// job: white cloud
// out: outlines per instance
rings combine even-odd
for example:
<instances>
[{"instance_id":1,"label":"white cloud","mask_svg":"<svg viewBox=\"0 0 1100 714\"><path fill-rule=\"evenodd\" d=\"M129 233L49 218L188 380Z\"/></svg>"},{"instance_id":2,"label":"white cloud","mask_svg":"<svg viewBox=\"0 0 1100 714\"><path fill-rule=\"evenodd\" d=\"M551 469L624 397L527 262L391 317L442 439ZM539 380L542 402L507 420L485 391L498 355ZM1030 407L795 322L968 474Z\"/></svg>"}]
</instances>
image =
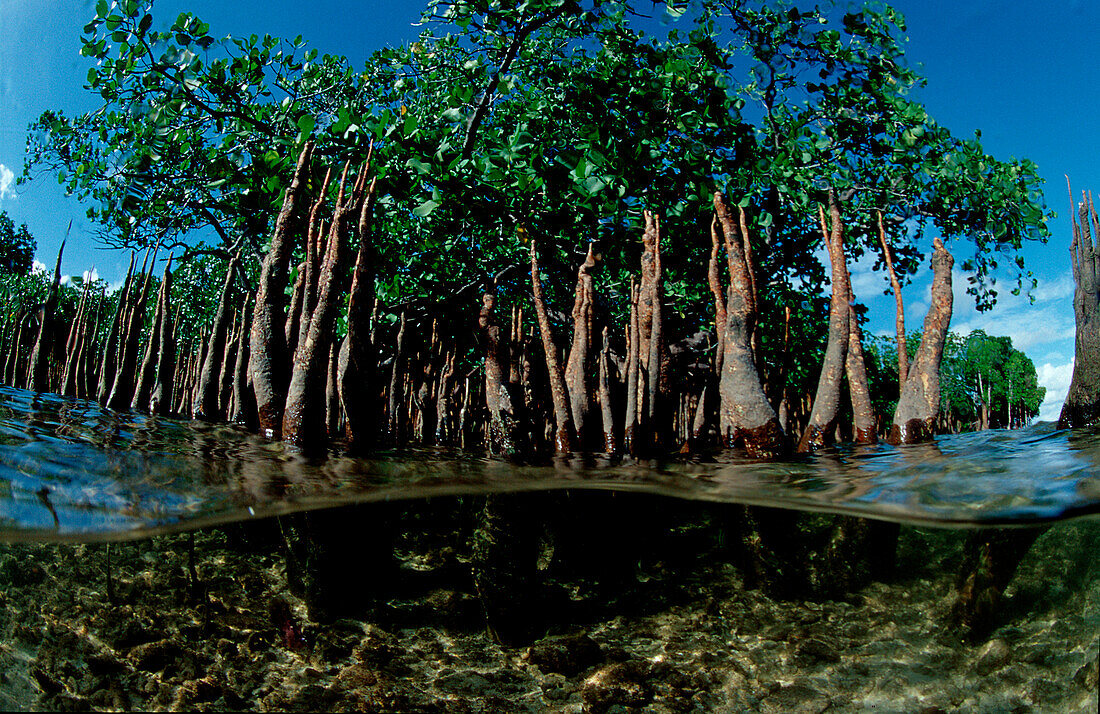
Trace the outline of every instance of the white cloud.
<instances>
[{"instance_id":1,"label":"white cloud","mask_svg":"<svg viewBox=\"0 0 1100 714\"><path fill-rule=\"evenodd\" d=\"M32 272L37 273L46 273L49 269L45 264L35 259L32 264Z\"/></svg>"},{"instance_id":2,"label":"white cloud","mask_svg":"<svg viewBox=\"0 0 1100 714\"><path fill-rule=\"evenodd\" d=\"M1039 384L1047 389L1044 401L1041 406L1038 418L1041 421L1056 421L1065 398L1072 377L1073 365L1072 359L1067 363L1055 364L1050 362L1044 363L1036 368Z\"/></svg>"},{"instance_id":3,"label":"white cloud","mask_svg":"<svg viewBox=\"0 0 1100 714\"><path fill-rule=\"evenodd\" d=\"M12 189L15 177L13 171L3 164L0 164L0 200L7 198L15 197Z\"/></svg>"},{"instance_id":4,"label":"white cloud","mask_svg":"<svg viewBox=\"0 0 1100 714\"><path fill-rule=\"evenodd\" d=\"M1027 352L1038 346L1045 346L1047 351L1061 351L1066 339L1072 343L1075 333L1075 321L1072 303L1073 283L1071 276L1064 275L1040 285L1034 292L1034 304L1026 294L1014 295L1007 291L999 293L994 309L984 312L978 312L969 296L965 296L966 277L956 271L952 276L956 292L955 309L951 328L959 334L966 334L978 328L992 335L1011 337L1014 348Z\"/></svg>"},{"instance_id":5,"label":"white cloud","mask_svg":"<svg viewBox=\"0 0 1100 714\"><path fill-rule=\"evenodd\" d=\"M94 267L89 271L84 271L82 275L83 279L85 283L98 281L99 275L96 269Z\"/></svg>"}]
</instances>

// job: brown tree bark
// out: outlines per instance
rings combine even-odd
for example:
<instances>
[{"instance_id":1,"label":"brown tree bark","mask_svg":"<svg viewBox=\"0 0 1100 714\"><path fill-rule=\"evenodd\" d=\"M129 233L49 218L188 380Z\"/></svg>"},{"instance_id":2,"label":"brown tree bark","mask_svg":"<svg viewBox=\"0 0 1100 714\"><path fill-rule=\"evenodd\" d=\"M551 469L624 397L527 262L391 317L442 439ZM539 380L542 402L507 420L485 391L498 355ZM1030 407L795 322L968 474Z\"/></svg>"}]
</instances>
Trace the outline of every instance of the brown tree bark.
<instances>
[{"instance_id":1,"label":"brown tree bark","mask_svg":"<svg viewBox=\"0 0 1100 714\"><path fill-rule=\"evenodd\" d=\"M579 446L587 446L592 440L586 428L591 400L591 389L587 369L591 361L589 355L591 349L594 313L594 284L592 272L598 261L590 242L586 257L578 269L574 303L572 312L573 322L573 338L564 374L573 424Z\"/></svg>"},{"instance_id":2,"label":"brown tree bark","mask_svg":"<svg viewBox=\"0 0 1100 714\"><path fill-rule=\"evenodd\" d=\"M1059 417L1058 427L1064 429L1078 427L1093 423L1100 415L1100 249L1097 244L1100 240L1100 225L1090 196L1083 196L1083 201L1077 209L1079 220L1070 213L1073 224L1073 236L1071 246L1072 273L1075 285L1073 304L1076 324L1075 347L1075 359L1071 383Z\"/></svg>"},{"instance_id":3,"label":"brown tree bark","mask_svg":"<svg viewBox=\"0 0 1100 714\"><path fill-rule=\"evenodd\" d=\"M854 298L852 294L849 281L849 324L848 346L845 365L853 413L854 442L862 444L871 444L877 441L876 421L870 395L862 345L862 332L857 313L852 308Z\"/></svg>"},{"instance_id":4,"label":"brown tree bark","mask_svg":"<svg viewBox=\"0 0 1100 714\"><path fill-rule=\"evenodd\" d=\"M376 181L372 180L362 205L357 224L358 249L349 297L347 318L348 332L339 354L338 375L338 386L345 422L345 434L350 451L361 452L377 442L376 365L377 358L371 323L372 313L376 303L374 265L372 257L373 247L373 210Z\"/></svg>"},{"instance_id":5,"label":"brown tree bark","mask_svg":"<svg viewBox=\"0 0 1100 714\"><path fill-rule=\"evenodd\" d=\"M204 420L219 420L219 401L221 389L222 362L225 356L226 345L229 338L228 332L230 315L230 298L233 284L241 254L239 249L232 257L228 264L215 317L213 321L193 407L193 418Z\"/></svg>"},{"instance_id":6,"label":"brown tree bark","mask_svg":"<svg viewBox=\"0 0 1100 714\"><path fill-rule=\"evenodd\" d=\"M39 330L31 352L28 371L28 386L31 391L42 392L50 390L49 378L50 354L53 350L55 323L53 314L56 308L58 289L60 281L60 267L66 240L63 239L56 260L54 275L45 301L39 312Z\"/></svg>"},{"instance_id":7,"label":"brown tree bark","mask_svg":"<svg viewBox=\"0 0 1100 714\"><path fill-rule=\"evenodd\" d=\"M906 342L904 306L900 283L893 265L892 254L885 232L882 213L877 211L878 230L884 258L896 303L896 341L898 357L898 385L904 385L907 380L909 364Z\"/></svg>"},{"instance_id":8,"label":"brown tree bark","mask_svg":"<svg viewBox=\"0 0 1100 714\"><path fill-rule=\"evenodd\" d=\"M140 350L141 338L153 269L159 249L159 243L152 251L152 261L148 263L148 271L144 260L142 273L144 277L140 292L127 308L128 314L123 321L124 329L120 340L117 373L106 405L113 409L125 409L130 406L136 386L136 373L138 366L138 354Z\"/></svg>"},{"instance_id":9,"label":"brown tree bark","mask_svg":"<svg viewBox=\"0 0 1100 714\"><path fill-rule=\"evenodd\" d=\"M939 408L940 382L940 363L952 313L953 294L951 280L951 270L954 260L938 237L934 239L932 260L933 278L930 308L925 319L922 340L910 368L907 381L903 385L888 438L891 443L913 443L930 439L933 433L934 422Z\"/></svg>"},{"instance_id":10,"label":"brown tree bark","mask_svg":"<svg viewBox=\"0 0 1100 714\"><path fill-rule=\"evenodd\" d=\"M812 451L832 443L840 402L841 384L847 359L849 339L849 304L850 282L846 265L840 207L834 190L830 189L828 196L831 230L826 226L824 210L819 207L821 228L827 246L832 267L832 294L830 305L828 341L809 421L798 445L798 452Z\"/></svg>"},{"instance_id":11,"label":"brown tree bark","mask_svg":"<svg viewBox=\"0 0 1100 714\"><path fill-rule=\"evenodd\" d=\"M521 424L517 414L518 402L514 397L513 390L503 379L503 346L500 339L500 327L493 322L492 313L495 303L495 297L490 293L484 293L482 297L482 306L479 316L479 326L485 340L485 397L490 419L487 437L487 443L490 453L513 455L520 452L519 436Z\"/></svg>"},{"instance_id":12,"label":"brown tree bark","mask_svg":"<svg viewBox=\"0 0 1100 714\"><path fill-rule=\"evenodd\" d=\"M714 298L716 341L717 345L714 362L714 374L719 376L722 372L722 363L724 356L725 325L727 320L726 301L721 279L718 257L721 247L721 228L719 224L717 213L712 219L710 230L712 245L708 268L708 284Z\"/></svg>"},{"instance_id":13,"label":"brown tree bark","mask_svg":"<svg viewBox=\"0 0 1100 714\"><path fill-rule=\"evenodd\" d=\"M85 282L81 293L81 297L69 331L64 354L64 367L60 383L59 392L64 395L72 396L76 395L77 370L81 344L84 340L90 296L90 282Z\"/></svg>"},{"instance_id":14,"label":"brown tree bark","mask_svg":"<svg viewBox=\"0 0 1100 714\"><path fill-rule=\"evenodd\" d=\"M391 445L395 445L399 442L401 433L400 409L401 401L400 397L401 393L400 387L405 374L407 313L404 309L401 313L398 331L395 342L395 350L387 395L387 440Z\"/></svg>"},{"instance_id":15,"label":"brown tree bark","mask_svg":"<svg viewBox=\"0 0 1100 714\"><path fill-rule=\"evenodd\" d=\"M250 345L251 324L247 321L248 315L254 315L254 311L249 310L249 299L246 297L242 310L242 319L246 320L242 330L233 371L231 410L227 416L231 422L252 428L257 422L254 392L249 381Z\"/></svg>"},{"instance_id":16,"label":"brown tree bark","mask_svg":"<svg viewBox=\"0 0 1100 714\"><path fill-rule=\"evenodd\" d=\"M663 402L667 390L664 371L665 343L663 331L663 271L661 255L661 236L660 216L646 212L647 228L643 243L649 237L642 258L642 284L645 285L647 272L650 277L647 296L641 298L650 315L647 347L648 351L643 357L646 364L645 429L650 447L657 448L662 445L666 425L661 423L665 410Z\"/></svg>"},{"instance_id":17,"label":"brown tree bark","mask_svg":"<svg viewBox=\"0 0 1100 714\"><path fill-rule=\"evenodd\" d=\"M65 361L59 390L62 395L75 396L77 392L77 375L82 345L85 339L87 322L87 313L90 308L90 282L85 282L75 316L72 322L66 345L64 356Z\"/></svg>"},{"instance_id":18,"label":"brown tree bark","mask_svg":"<svg viewBox=\"0 0 1100 714\"><path fill-rule=\"evenodd\" d=\"M166 268L161 288L162 294L159 300L163 302L163 317L159 326L159 350L155 367L155 377L149 407L151 414L167 415L171 409L176 365L176 337L175 328L178 323L178 311L173 315L170 309L170 289L171 275L169 271L170 262Z\"/></svg>"},{"instance_id":19,"label":"brown tree bark","mask_svg":"<svg viewBox=\"0 0 1100 714\"><path fill-rule=\"evenodd\" d=\"M639 407L640 373L639 301L639 287L631 280L631 294L626 373L627 381L623 444L624 451L631 456L637 456L641 445L638 436L640 411Z\"/></svg>"},{"instance_id":20,"label":"brown tree bark","mask_svg":"<svg viewBox=\"0 0 1100 714\"><path fill-rule=\"evenodd\" d=\"M131 292L134 278L133 270L137 254L131 252L128 270L122 287L103 350L96 393L97 401L101 404L106 404L111 392L116 374L118 351L118 343L123 329L122 324L126 311L129 293Z\"/></svg>"},{"instance_id":21,"label":"brown tree bark","mask_svg":"<svg viewBox=\"0 0 1100 714\"><path fill-rule=\"evenodd\" d=\"M344 293L344 270L347 236L351 217L359 215L358 195L352 195L345 200L346 179L349 166L345 166L331 223L319 280L316 306L310 315L305 339L300 341L296 354L284 412L282 433L284 441L304 450L321 449L327 441L325 410L327 367L330 345L333 339L340 294Z\"/></svg>"},{"instance_id":22,"label":"brown tree bark","mask_svg":"<svg viewBox=\"0 0 1100 714\"><path fill-rule=\"evenodd\" d=\"M721 192L714 194L715 212L726 239L730 268L730 282L726 306L726 320L724 324L722 372L719 384L720 398L719 431L728 447L741 443L752 457L767 458L778 456L786 451L786 440L775 413L764 392L753 356L751 342L756 317L749 268L744 256L743 243L733 239L737 231L730 208Z\"/></svg>"},{"instance_id":23,"label":"brown tree bark","mask_svg":"<svg viewBox=\"0 0 1100 714\"><path fill-rule=\"evenodd\" d=\"M611 392L611 369L610 346L607 327L605 326L602 332L602 340L599 358L598 376L599 382L598 397L601 413L604 452L610 455L617 455L619 450Z\"/></svg>"},{"instance_id":24,"label":"brown tree bark","mask_svg":"<svg viewBox=\"0 0 1100 714\"><path fill-rule=\"evenodd\" d=\"M548 371L555 423L554 446L557 453L562 454L572 452L576 445L576 435L566 383L543 296L539 271L536 239L529 235L529 248L531 268L532 295L538 321Z\"/></svg>"},{"instance_id":25,"label":"brown tree bark","mask_svg":"<svg viewBox=\"0 0 1100 714\"><path fill-rule=\"evenodd\" d=\"M294 236L302 231L303 210L300 194L303 190L313 148L312 142L307 142L299 157L293 177L285 193L283 205L276 220L269 250L262 263L250 335L250 354L249 371L255 392L261 431L270 438L279 438L291 369L287 346L284 305L288 266L292 255Z\"/></svg>"},{"instance_id":26,"label":"brown tree bark","mask_svg":"<svg viewBox=\"0 0 1100 714\"><path fill-rule=\"evenodd\" d=\"M170 307L168 300L171 282L171 265L173 256L169 255L155 305L153 323L146 349L137 376L137 385L130 405L131 409L144 411L149 409L152 395L157 378L158 359L162 348L163 325L170 317Z\"/></svg>"}]
</instances>

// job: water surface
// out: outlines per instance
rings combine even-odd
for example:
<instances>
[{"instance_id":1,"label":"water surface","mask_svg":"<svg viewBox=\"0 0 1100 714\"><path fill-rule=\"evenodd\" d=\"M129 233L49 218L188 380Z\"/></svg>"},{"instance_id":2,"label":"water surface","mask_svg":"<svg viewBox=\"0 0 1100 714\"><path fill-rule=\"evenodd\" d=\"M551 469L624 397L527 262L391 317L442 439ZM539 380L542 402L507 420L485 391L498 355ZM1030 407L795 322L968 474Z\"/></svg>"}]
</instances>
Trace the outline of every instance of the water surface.
<instances>
[{"instance_id":1,"label":"water surface","mask_svg":"<svg viewBox=\"0 0 1100 714\"><path fill-rule=\"evenodd\" d=\"M843 447L781 462L758 462L730 453L711 459L621 461L582 456L543 463L524 463L433 448L382 452L371 458L350 458L334 448L326 458L307 458L278 442L272 442L234 426L182 421L103 409L93 402L0 387L0 540L113 540L137 538L238 520L350 503L459 494L579 488L639 491L690 499L849 514L908 523L952 527L1035 524L1100 513L1100 435L1094 430L1057 430L1050 422L1015 431L1000 430L941 437L932 443L902 447L884 445Z\"/></svg>"}]
</instances>

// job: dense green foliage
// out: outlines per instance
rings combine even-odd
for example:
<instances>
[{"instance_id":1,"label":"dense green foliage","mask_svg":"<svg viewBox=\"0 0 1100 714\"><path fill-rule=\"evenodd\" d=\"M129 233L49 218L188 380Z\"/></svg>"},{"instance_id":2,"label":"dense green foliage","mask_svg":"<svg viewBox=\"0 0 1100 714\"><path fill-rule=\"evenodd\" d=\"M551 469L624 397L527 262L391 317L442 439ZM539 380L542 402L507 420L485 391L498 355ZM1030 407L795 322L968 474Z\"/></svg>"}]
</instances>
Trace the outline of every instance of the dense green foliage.
<instances>
[{"instance_id":1,"label":"dense green foliage","mask_svg":"<svg viewBox=\"0 0 1100 714\"><path fill-rule=\"evenodd\" d=\"M103 99L100 109L73 117L49 111L32 128L26 178L44 169L89 203L104 242L117 246L178 245L195 280L183 280L176 293L196 293L209 265L189 266L205 239L223 256L236 244L259 256L299 149L308 136L317 142L316 154L338 171L344 161L361 162L372 149L379 183L376 229L377 293L386 305L431 305L470 316L476 308L476 289L496 277L511 288L503 301L526 299L524 229L539 237L550 302L563 317L577 266L591 240L601 254L600 311L608 325L622 325L631 276L637 271L642 210L663 215L665 292L674 340L708 327L714 315L705 272L713 191L722 190L747 210L760 283L762 365L774 401L781 386L795 396L813 391L826 311L817 206L829 187L841 195L849 256L878 250L877 218L883 216L903 282L920 270L932 235L942 235L960 255L979 309L996 300L998 276L1020 289L1033 283L1018 251L1025 240L1045 240L1045 211L1035 166L1026 160L1000 161L984 153L979 138L956 138L912 98L924 81L903 56L904 20L886 4L870 3L843 13L829 6L782 0L719 0L658 6L663 25L637 16L651 4L615 1L534 0L519 4L432 0L424 14L428 30L413 43L375 51L357 71L346 58L319 55L300 38L218 38L207 24L187 13L160 30L150 0L100 1L84 32L82 53L92 61L87 87ZM189 305L184 309L200 316L205 306Z\"/></svg>"},{"instance_id":2,"label":"dense green foliage","mask_svg":"<svg viewBox=\"0 0 1100 714\"><path fill-rule=\"evenodd\" d=\"M1039 385L1035 365L1025 354L1012 346L1011 338L991 336L979 329L967 335L948 333L941 369L941 417L944 427L951 431L967 431L988 428L1014 428L1026 425L1038 415L1046 390ZM893 338L877 337L869 341L868 350L872 392L877 398L876 408L881 413L891 413L897 398L897 360L896 343ZM907 351L913 356L920 342L920 333L914 332L907 337Z\"/></svg>"},{"instance_id":3,"label":"dense green foliage","mask_svg":"<svg viewBox=\"0 0 1100 714\"><path fill-rule=\"evenodd\" d=\"M21 225L16 229L15 224L5 211L0 211L0 275L6 276L27 274L31 269L37 244L34 238L29 232L25 224Z\"/></svg>"}]
</instances>

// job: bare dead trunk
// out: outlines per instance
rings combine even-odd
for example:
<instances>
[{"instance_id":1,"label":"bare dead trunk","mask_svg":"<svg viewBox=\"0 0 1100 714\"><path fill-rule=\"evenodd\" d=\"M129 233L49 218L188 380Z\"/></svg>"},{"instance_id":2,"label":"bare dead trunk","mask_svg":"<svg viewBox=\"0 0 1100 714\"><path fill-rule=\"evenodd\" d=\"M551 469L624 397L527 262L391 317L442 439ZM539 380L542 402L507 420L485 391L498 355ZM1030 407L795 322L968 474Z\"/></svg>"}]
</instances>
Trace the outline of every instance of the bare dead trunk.
<instances>
[{"instance_id":1,"label":"bare dead trunk","mask_svg":"<svg viewBox=\"0 0 1100 714\"><path fill-rule=\"evenodd\" d=\"M1079 221L1074 219L1071 249L1072 272L1075 285L1073 301L1076 325L1074 368L1069 389L1059 417L1059 429L1073 428L1093 423L1100 415L1100 248L1096 247L1100 239L1100 226L1090 195L1079 206Z\"/></svg>"},{"instance_id":2,"label":"bare dead trunk","mask_svg":"<svg viewBox=\"0 0 1100 714\"><path fill-rule=\"evenodd\" d=\"M250 335L250 354L249 371L255 392L261 432L270 438L279 438L291 368L287 345L284 305L288 266L291 258L295 235L302 232L303 210L300 194L304 187L313 147L312 142L307 142L299 157L293 177L285 193L283 205L277 218L269 250L262 263Z\"/></svg>"},{"instance_id":3,"label":"bare dead trunk","mask_svg":"<svg viewBox=\"0 0 1100 714\"><path fill-rule=\"evenodd\" d=\"M231 292L241 253L237 251L229 262L219 299L217 310L211 330L193 407L193 415L194 419L211 420L219 420L219 400L221 389L222 362L224 358L228 334Z\"/></svg>"},{"instance_id":4,"label":"bare dead trunk","mask_svg":"<svg viewBox=\"0 0 1100 714\"><path fill-rule=\"evenodd\" d=\"M534 236L529 236L532 293L542 340L549 377L555 424L554 445L556 452L560 454L572 452L576 444L576 434L570 406L570 401L560 360L558 356L558 349L553 336L542 292L537 253L537 246Z\"/></svg>"},{"instance_id":5,"label":"bare dead trunk","mask_svg":"<svg viewBox=\"0 0 1100 714\"><path fill-rule=\"evenodd\" d=\"M741 241L734 240L736 229L731 211L722 193L717 191L714 196L714 207L729 250L730 280L726 309L726 321L724 325L722 373L719 385L720 401L719 431L728 447L741 443L750 455L761 458L773 457L786 452L786 440L775 413L764 392L753 357L751 341L756 319L751 280Z\"/></svg>"},{"instance_id":6,"label":"bare dead trunk","mask_svg":"<svg viewBox=\"0 0 1100 714\"><path fill-rule=\"evenodd\" d=\"M933 433L934 422L939 409L940 393L940 365L945 341L951 318L953 297L951 281L951 270L954 260L938 237L934 239L932 260L933 278L930 308L924 322L924 330L920 346L910 367L908 378L902 389L888 439L892 443L913 443L930 439Z\"/></svg>"},{"instance_id":7,"label":"bare dead trunk","mask_svg":"<svg viewBox=\"0 0 1100 714\"><path fill-rule=\"evenodd\" d=\"M844 242L839 203L834 190L830 190L828 195L831 230L826 227L824 210L819 207L821 227L828 249L832 270L832 292L830 307L828 341L809 421L798 446L798 452L812 451L832 443L840 402L841 384L847 359L849 339L849 300L850 286L844 250Z\"/></svg>"}]
</instances>

